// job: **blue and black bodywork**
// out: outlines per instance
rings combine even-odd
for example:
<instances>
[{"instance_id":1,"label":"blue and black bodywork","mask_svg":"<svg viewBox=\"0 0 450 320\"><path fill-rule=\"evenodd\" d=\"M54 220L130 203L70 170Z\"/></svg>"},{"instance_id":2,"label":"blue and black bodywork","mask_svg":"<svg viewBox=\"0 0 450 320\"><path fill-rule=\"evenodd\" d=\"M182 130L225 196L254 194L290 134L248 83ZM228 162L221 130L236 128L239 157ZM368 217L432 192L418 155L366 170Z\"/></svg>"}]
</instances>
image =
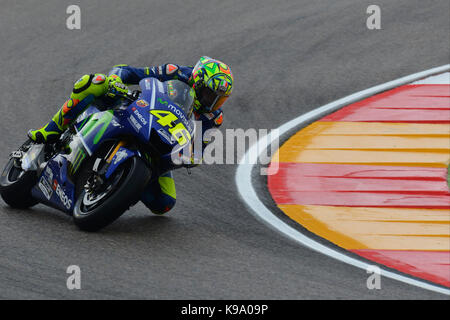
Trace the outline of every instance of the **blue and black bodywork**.
<instances>
[{"instance_id":1,"label":"blue and black bodywork","mask_svg":"<svg viewBox=\"0 0 450 320\"><path fill-rule=\"evenodd\" d=\"M196 129L192 115L193 95L192 89L186 84L177 80L161 82L154 78L146 78L139 81L140 93L136 98L125 97L121 106L110 110L100 111L97 107L92 105L78 118L76 124L60 138L64 143L64 151L55 154L47 161L40 164L38 181L31 191L32 197L41 202L72 215L79 192L84 186L77 185L80 168L91 159L92 170L97 172L100 178L106 180L110 178L121 164L133 157L138 157L143 160L150 169L152 179L166 172L183 166L180 156L185 155L191 151ZM99 152L104 156L99 158ZM102 154L100 150L107 150Z\"/></svg>"}]
</instances>

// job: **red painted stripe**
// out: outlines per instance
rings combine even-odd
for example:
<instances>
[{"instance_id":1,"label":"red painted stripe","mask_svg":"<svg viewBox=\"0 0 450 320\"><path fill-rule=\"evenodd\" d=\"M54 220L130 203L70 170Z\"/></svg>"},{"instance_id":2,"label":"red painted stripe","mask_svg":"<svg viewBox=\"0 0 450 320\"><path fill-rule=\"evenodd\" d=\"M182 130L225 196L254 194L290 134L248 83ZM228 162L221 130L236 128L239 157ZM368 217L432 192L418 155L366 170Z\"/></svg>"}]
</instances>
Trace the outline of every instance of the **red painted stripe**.
<instances>
[{"instance_id":1,"label":"red painted stripe","mask_svg":"<svg viewBox=\"0 0 450 320\"><path fill-rule=\"evenodd\" d=\"M392 107L419 108L435 108L450 109L450 85L406 85L369 98L352 104L374 108Z\"/></svg>"},{"instance_id":2,"label":"red painted stripe","mask_svg":"<svg viewBox=\"0 0 450 320\"><path fill-rule=\"evenodd\" d=\"M291 176L286 177L278 176L274 178L274 184L284 184L290 191L320 191L349 192L373 192L396 193L444 195L449 195L447 185L439 181L411 180L413 179L403 180L381 179L349 178L350 177L302 177L300 180L299 177Z\"/></svg>"},{"instance_id":3,"label":"red painted stripe","mask_svg":"<svg viewBox=\"0 0 450 320\"><path fill-rule=\"evenodd\" d=\"M327 164L289 163L279 163L279 169L277 174L268 176L268 186L274 200L279 204L320 205L345 206L390 207L450 208L450 192L446 180L447 172L445 168L428 168L356 165Z\"/></svg>"},{"instance_id":4,"label":"red painted stripe","mask_svg":"<svg viewBox=\"0 0 450 320\"><path fill-rule=\"evenodd\" d=\"M375 178L411 180L433 180L446 181L446 177L447 172L445 168L422 167L410 167L375 165L362 165L340 164L303 163L285 162L275 163L270 164L274 168L279 165L278 174L273 176L269 176L269 180L277 177L277 175L283 175L287 178L292 175L297 175L300 177L337 177L360 178Z\"/></svg>"},{"instance_id":5,"label":"red painted stripe","mask_svg":"<svg viewBox=\"0 0 450 320\"><path fill-rule=\"evenodd\" d=\"M320 121L351 121L374 122L393 122L436 123L450 123L450 85L406 85L395 89L382 93L350 105L321 119Z\"/></svg>"},{"instance_id":6,"label":"red painted stripe","mask_svg":"<svg viewBox=\"0 0 450 320\"><path fill-rule=\"evenodd\" d=\"M443 124L450 123L450 112L447 110L419 110L397 109L386 109L381 111L380 109L369 109L361 110L360 108L350 107L347 109L342 109L334 114L323 119L320 121L338 121L361 122L386 122L409 123L430 123Z\"/></svg>"},{"instance_id":7,"label":"red painted stripe","mask_svg":"<svg viewBox=\"0 0 450 320\"><path fill-rule=\"evenodd\" d=\"M387 266L423 279L437 283L450 288L450 252L422 251L405 251L383 250L349 250L363 257Z\"/></svg>"},{"instance_id":8,"label":"red painted stripe","mask_svg":"<svg viewBox=\"0 0 450 320\"><path fill-rule=\"evenodd\" d=\"M449 197L445 195L439 196L422 195L402 193L379 193L369 192L365 193L357 192L302 192L294 191L286 192L282 190L272 190L271 193L275 202L279 204L317 205L334 206L361 207L386 207L409 208L450 209L450 201Z\"/></svg>"}]
</instances>

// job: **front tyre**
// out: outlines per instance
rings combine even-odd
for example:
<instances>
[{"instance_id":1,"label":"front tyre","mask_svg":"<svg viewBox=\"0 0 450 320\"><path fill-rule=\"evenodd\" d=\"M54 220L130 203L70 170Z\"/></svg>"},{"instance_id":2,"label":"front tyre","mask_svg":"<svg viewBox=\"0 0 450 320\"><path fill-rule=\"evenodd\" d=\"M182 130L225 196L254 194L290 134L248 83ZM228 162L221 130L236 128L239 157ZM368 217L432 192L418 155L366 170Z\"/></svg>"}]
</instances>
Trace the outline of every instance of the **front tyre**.
<instances>
[{"instance_id":1,"label":"front tyre","mask_svg":"<svg viewBox=\"0 0 450 320\"><path fill-rule=\"evenodd\" d=\"M119 166L111 177L105 182L101 191L93 191L88 188L84 189L79 196L73 211L73 216L74 222L79 229L92 232L97 231L110 224L117 219L127 210L139 200L142 191L150 179L151 174L150 170L140 158L133 157Z\"/></svg>"}]
</instances>

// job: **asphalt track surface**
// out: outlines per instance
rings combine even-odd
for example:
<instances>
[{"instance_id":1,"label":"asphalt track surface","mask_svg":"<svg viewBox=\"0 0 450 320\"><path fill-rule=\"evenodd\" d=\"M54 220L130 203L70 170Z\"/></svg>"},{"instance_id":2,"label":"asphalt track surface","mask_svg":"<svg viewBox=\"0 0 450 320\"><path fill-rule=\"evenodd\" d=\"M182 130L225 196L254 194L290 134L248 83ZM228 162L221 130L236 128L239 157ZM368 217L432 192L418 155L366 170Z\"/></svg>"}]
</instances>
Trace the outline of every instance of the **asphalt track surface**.
<instances>
[{"instance_id":1,"label":"asphalt track surface","mask_svg":"<svg viewBox=\"0 0 450 320\"><path fill-rule=\"evenodd\" d=\"M151 66L165 63L192 64L202 55L216 57L231 65L236 81L235 90L226 107L223 128L276 128L294 117L349 94L416 72L449 63L450 57L449 20L450 4L447 0L437 1L404 0L375 2L382 8L381 30L367 30L366 25L366 9L373 1L342 0L222 1L144 1L76 1L82 12L81 30L66 30L66 8L72 1L26 1L2 0L0 15L0 54L1 166L5 164L9 152L23 142L27 130L44 124L66 99L74 82L83 74L108 71L114 64L125 63L135 66ZM79 232L67 215L41 205L25 211L13 210L0 201L0 298L38 299L448 299L448 297L382 277L381 290L367 290L366 283L368 275L365 271L337 261L298 245L257 221L238 196L234 180L236 165L206 165L195 169L190 176L183 169L175 172L178 202L173 211L162 217L151 215L143 205L138 205L109 227L96 234ZM68 265L77 265L81 268L82 290L67 290ZM268 204L272 202L265 190L264 179L254 179Z\"/></svg>"}]
</instances>

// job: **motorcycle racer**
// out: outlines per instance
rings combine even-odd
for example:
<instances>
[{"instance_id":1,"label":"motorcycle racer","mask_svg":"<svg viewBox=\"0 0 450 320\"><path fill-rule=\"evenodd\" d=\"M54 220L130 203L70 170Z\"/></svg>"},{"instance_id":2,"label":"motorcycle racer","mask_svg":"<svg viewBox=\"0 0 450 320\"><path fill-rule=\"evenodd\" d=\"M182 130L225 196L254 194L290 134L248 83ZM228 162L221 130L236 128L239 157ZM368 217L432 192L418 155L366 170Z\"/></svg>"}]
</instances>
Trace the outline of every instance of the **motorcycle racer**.
<instances>
[{"instance_id":1,"label":"motorcycle racer","mask_svg":"<svg viewBox=\"0 0 450 320\"><path fill-rule=\"evenodd\" d=\"M124 64L114 66L108 75L98 73L83 76L75 83L70 97L48 123L39 129L28 131L28 137L38 143L51 143L57 141L62 134L90 104L112 107L119 102L122 94L128 94L128 85L137 85L143 78L154 77L160 81L177 80L183 81L194 89L194 115L196 120L202 122L202 133L209 129L219 127L223 121L223 113L221 107L231 94L234 80L231 70L227 65L218 60L203 55L194 66L184 66L173 64L165 64L160 66L139 68L132 67ZM160 176L155 182L149 184L141 195L141 200L154 214L162 214L172 209L176 201L176 192L174 179L171 171Z\"/></svg>"}]
</instances>

